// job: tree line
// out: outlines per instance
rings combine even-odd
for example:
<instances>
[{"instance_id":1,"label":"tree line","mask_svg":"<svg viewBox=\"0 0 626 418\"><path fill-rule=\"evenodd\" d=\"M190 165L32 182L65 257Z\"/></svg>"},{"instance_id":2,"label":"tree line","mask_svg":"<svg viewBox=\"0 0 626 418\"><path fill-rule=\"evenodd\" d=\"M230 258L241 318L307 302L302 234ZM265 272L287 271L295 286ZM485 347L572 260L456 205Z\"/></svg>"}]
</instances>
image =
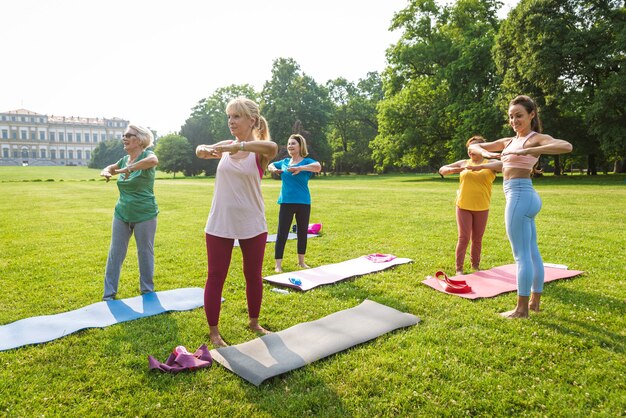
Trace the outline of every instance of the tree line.
<instances>
[{"instance_id":1,"label":"tree line","mask_svg":"<svg viewBox=\"0 0 626 418\"><path fill-rule=\"evenodd\" d=\"M559 174L571 167L586 169L588 174L611 171L624 172L626 153L626 125L624 121L626 90L626 79L623 68L626 55L626 9L622 0L521 0L505 19L499 19L497 13L502 4L497 0L459 0L451 5L440 5L433 0L412 0L393 17L389 30L400 31L400 39L386 51L388 65L382 73L371 72L355 83L339 77L322 85L303 72L298 63L289 57L274 60L270 78L259 93L250 85L232 85L218 89L195 106L179 132L159 138L156 150L160 160L160 169L167 172L182 172L186 175L214 174L217 161L196 159L195 146L230 138L224 108L231 98L242 95L258 102L269 124L272 138L282 147L277 159L286 156L286 140L293 133L300 133L307 139L312 157L321 162L324 172L342 173L346 172L433 171L444 163L466 157L464 142L476 133L492 140L513 134L507 123L506 114L509 100L519 94L528 94L539 103L546 133L570 141L575 147L571 155L543 159L544 168Z\"/></svg>"}]
</instances>

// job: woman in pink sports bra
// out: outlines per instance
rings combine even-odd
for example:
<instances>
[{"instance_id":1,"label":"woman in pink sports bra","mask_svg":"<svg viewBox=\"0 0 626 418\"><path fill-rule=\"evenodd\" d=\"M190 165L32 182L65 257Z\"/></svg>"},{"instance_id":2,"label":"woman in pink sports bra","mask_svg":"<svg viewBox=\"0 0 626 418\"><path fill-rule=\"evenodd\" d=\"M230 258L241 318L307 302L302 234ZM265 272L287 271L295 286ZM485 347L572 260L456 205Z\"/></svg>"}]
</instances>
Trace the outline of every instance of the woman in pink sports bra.
<instances>
[{"instance_id":1,"label":"woman in pink sports bra","mask_svg":"<svg viewBox=\"0 0 626 418\"><path fill-rule=\"evenodd\" d=\"M230 101L226 108L229 129L236 140L225 140L212 145L199 145L196 149L196 155L203 159L219 158L215 181L213 200L205 229L208 267L208 271L204 297L204 306L209 328L209 336L212 344L219 347L227 345L220 335L218 326L223 286L229 269L234 242L238 238L243 258L243 271L246 282L246 291L250 329L259 334L269 333L258 322L261 307L263 286L262 279L262 267L266 245L267 231L264 203L261 191L261 178L269 162L276 154L278 150L277 144L271 141L267 121L260 114L258 104L246 98L240 97Z\"/></svg>"},{"instance_id":2,"label":"woman in pink sports bra","mask_svg":"<svg viewBox=\"0 0 626 418\"><path fill-rule=\"evenodd\" d=\"M504 180L503 185L506 199L505 222L507 233L517 266L517 279L518 295L516 309L501 313L505 318L527 318L530 310L539 311L544 279L544 271L543 262L538 248L535 222L535 218L541 207L541 199L532 186L531 175L535 164L541 154L561 154L571 152L573 147L569 142L554 138L549 135L541 133L542 127L535 102L528 96L521 95L510 101L508 113L510 125L516 133L515 137L503 138L492 142L471 144L470 150L481 154L486 158L499 158L500 161L466 168L470 170L492 169L502 171Z\"/></svg>"}]
</instances>

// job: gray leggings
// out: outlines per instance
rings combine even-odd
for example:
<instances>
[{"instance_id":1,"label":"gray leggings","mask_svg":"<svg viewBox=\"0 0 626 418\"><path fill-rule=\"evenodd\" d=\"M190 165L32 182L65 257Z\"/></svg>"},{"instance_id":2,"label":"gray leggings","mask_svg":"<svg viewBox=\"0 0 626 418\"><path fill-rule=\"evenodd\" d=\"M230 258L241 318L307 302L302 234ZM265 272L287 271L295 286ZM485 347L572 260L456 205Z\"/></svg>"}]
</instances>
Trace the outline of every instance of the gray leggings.
<instances>
[{"instance_id":1,"label":"gray leggings","mask_svg":"<svg viewBox=\"0 0 626 418\"><path fill-rule=\"evenodd\" d=\"M118 286L122 264L126 256L129 241L132 234L134 233L137 250L140 278L140 290L142 294L154 291L154 285L153 281L154 271L154 242L157 224L157 217L147 221L136 223L130 223L124 222L114 217L112 225L112 234L105 274L103 300L110 300L114 299L117 293Z\"/></svg>"}]
</instances>

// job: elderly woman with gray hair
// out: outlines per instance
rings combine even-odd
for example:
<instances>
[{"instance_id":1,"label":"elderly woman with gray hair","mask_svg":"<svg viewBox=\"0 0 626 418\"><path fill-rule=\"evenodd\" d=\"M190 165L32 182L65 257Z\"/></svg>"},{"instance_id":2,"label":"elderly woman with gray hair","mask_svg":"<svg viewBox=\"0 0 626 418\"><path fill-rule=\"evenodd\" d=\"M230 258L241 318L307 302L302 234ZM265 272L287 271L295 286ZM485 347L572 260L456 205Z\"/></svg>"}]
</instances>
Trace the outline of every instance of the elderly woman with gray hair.
<instances>
[{"instance_id":1,"label":"elderly woman with gray hair","mask_svg":"<svg viewBox=\"0 0 626 418\"><path fill-rule=\"evenodd\" d=\"M154 138L151 131L140 126L129 124L122 139L127 154L115 163L104 168L100 174L108 182L112 176L119 174L117 181L120 196L115 208L113 220L111 242L105 272L103 301L114 300L117 293L121 267L126 255L130 238L134 232L137 250L140 278L140 290L142 294L154 291L154 241L156 232L158 209L153 190L156 168L158 160L153 151L146 149L153 145Z\"/></svg>"}]
</instances>

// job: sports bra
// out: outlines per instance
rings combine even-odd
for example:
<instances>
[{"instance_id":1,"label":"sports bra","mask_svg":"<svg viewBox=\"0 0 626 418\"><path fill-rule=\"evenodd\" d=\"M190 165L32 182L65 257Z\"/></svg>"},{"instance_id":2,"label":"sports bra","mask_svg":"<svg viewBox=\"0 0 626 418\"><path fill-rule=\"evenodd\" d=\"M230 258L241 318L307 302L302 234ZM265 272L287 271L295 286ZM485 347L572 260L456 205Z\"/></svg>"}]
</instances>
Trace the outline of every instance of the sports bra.
<instances>
[{"instance_id":1,"label":"sports bra","mask_svg":"<svg viewBox=\"0 0 626 418\"><path fill-rule=\"evenodd\" d=\"M531 170L538 161L538 157L530 155L525 155L508 154L500 156L503 164L503 168L517 168ZM506 150L513 151L523 149L526 142L530 137L536 134L536 131L531 131L527 136L520 138L517 137L511 140L504 149Z\"/></svg>"}]
</instances>

